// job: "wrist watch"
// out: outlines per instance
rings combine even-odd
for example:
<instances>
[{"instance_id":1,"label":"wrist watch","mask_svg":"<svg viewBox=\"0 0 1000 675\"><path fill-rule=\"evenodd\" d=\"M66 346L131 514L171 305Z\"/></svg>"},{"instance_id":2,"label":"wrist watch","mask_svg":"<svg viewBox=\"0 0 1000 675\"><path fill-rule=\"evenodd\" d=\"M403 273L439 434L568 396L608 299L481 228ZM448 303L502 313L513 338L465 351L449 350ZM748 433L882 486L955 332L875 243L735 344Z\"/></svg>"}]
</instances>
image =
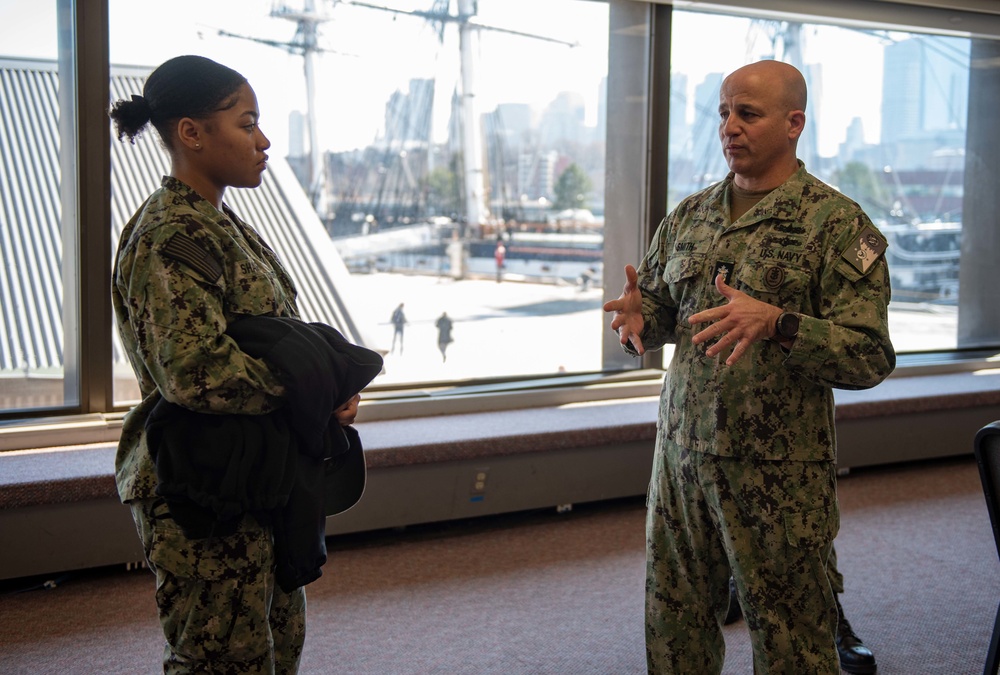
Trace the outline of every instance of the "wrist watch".
<instances>
[{"instance_id":1,"label":"wrist watch","mask_svg":"<svg viewBox=\"0 0 1000 675\"><path fill-rule=\"evenodd\" d=\"M777 319L775 326L776 339L785 340L791 340L796 338L799 330L800 318L798 314L790 312L782 312Z\"/></svg>"}]
</instances>

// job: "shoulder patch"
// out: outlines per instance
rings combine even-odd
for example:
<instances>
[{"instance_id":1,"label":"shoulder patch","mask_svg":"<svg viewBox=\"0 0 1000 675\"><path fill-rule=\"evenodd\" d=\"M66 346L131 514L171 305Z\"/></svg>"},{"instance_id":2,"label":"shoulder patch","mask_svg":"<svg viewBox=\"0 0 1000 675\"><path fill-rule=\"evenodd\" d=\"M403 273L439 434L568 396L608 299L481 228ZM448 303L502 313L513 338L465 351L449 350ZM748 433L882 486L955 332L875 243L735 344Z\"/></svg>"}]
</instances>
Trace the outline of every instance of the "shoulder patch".
<instances>
[{"instance_id":1,"label":"shoulder patch","mask_svg":"<svg viewBox=\"0 0 1000 675\"><path fill-rule=\"evenodd\" d=\"M842 253L842 257L856 269L863 274L867 273L875 262L882 256L888 245L886 240L870 225L866 225L861 232Z\"/></svg>"},{"instance_id":2,"label":"shoulder patch","mask_svg":"<svg viewBox=\"0 0 1000 675\"><path fill-rule=\"evenodd\" d=\"M192 268L206 279L212 282L217 282L223 273L223 269L219 262L209 254L190 237L182 232L178 232L171 236L162 249L163 255L183 263Z\"/></svg>"}]
</instances>

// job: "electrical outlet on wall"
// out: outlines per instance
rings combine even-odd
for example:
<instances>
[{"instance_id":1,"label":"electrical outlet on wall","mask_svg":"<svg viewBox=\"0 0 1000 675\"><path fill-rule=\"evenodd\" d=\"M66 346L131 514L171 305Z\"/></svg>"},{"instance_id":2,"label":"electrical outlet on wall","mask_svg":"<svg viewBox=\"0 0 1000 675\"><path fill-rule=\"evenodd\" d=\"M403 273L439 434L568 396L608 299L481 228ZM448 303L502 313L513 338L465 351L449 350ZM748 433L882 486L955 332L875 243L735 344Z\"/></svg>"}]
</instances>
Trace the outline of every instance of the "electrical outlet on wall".
<instances>
[{"instance_id":1,"label":"electrical outlet on wall","mask_svg":"<svg viewBox=\"0 0 1000 675\"><path fill-rule=\"evenodd\" d=\"M476 502L484 500L488 479L489 468L478 468L474 471L470 494L470 501Z\"/></svg>"}]
</instances>

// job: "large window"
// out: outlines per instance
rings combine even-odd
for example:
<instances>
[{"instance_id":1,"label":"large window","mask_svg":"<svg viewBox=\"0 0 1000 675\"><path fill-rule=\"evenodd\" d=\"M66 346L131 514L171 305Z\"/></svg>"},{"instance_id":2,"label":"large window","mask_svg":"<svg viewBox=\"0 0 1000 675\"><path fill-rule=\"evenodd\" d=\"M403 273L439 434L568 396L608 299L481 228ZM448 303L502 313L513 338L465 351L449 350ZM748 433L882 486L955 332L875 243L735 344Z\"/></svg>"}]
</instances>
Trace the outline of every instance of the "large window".
<instances>
[{"instance_id":1,"label":"large window","mask_svg":"<svg viewBox=\"0 0 1000 675\"><path fill-rule=\"evenodd\" d=\"M59 30L55 1L31 5L3 2L0 39L0 116L3 120L0 137L0 241L0 411L23 408L73 406L78 401L79 363L78 325L75 310L76 285L71 283L67 293L63 281L75 279L76 205L74 154L62 152L62 147L75 147L74 128L59 129L59 119L73 112L73 33Z\"/></svg>"},{"instance_id":2,"label":"large window","mask_svg":"<svg viewBox=\"0 0 1000 675\"><path fill-rule=\"evenodd\" d=\"M725 174L715 128L720 78L751 59L778 58L799 65L810 84L809 125L799 151L810 171L860 202L890 240L892 337L900 353L962 355L967 347L996 348L1000 337L991 269L999 247L995 231L997 159L979 149L996 146L995 101L1000 16L893 3L894 12L880 20L883 2L829 3L834 17L768 14L790 3L762 0L746 11L741 0L668 5L630 0L396 0L380 3L238 0L137 3L120 0L56 0L26 9L19 0L0 0L0 416L2 422L47 415L122 413L136 398L134 379L114 337L108 292L110 257L120 228L169 167L152 131L136 147L110 140L104 101L138 92L152 67L181 52L204 54L244 72L257 92L273 158L261 189L229 191L226 201L262 231L294 273L305 317L337 324L354 338L386 353L386 372L375 382L384 401L435 393L466 384L480 395L506 380L518 388L575 384L662 365L657 357L629 360L615 343L599 306L622 290L622 265L639 261L658 219L679 199ZM453 341L439 351L437 319L447 312ZM391 315L399 305L408 320L396 336Z\"/></svg>"},{"instance_id":3,"label":"large window","mask_svg":"<svg viewBox=\"0 0 1000 675\"><path fill-rule=\"evenodd\" d=\"M740 64L773 57L796 65L806 77L809 93L806 130L799 142L798 153L809 171L857 201L886 236L893 297L890 307L890 330L895 347L900 353L952 350L957 346L960 255L971 39L882 29L877 26L841 27L786 19L675 12L672 48L670 198L672 202L725 176L728 170L723 160L718 135L718 93L723 77ZM699 48L699 36L710 33L718 38L710 52Z\"/></svg>"},{"instance_id":4,"label":"large window","mask_svg":"<svg viewBox=\"0 0 1000 675\"><path fill-rule=\"evenodd\" d=\"M385 353L385 372L375 382L382 386L485 378L537 376L601 371L604 171L604 84L607 76L608 4L576 0L455 2L411 1L355 6L348 3L184 0L170 3L170 12L139 8L130 0L110 1L112 89L141 85L142 72L179 53L200 53L242 71L255 89L262 112L262 128L271 140L272 180L303 194L293 218L314 218L330 241L324 269L302 267L297 258L312 241L284 239L266 214L231 200L236 210L261 230L293 272L310 319L352 325L359 340ZM133 148L114 149L113 172L144 170L158 180L160 169L138 164L127 156ZM573 342L561 349L539 349L539 335L573 334ZM343 314L332 315L312 295L338 295ZM116 398L126 402L135 392L119 379ZM129 30L138 21L158 24L156 33ZM405 321L398 332L391 319L398 308ZM115 189L129 191L129 182L116 178ZM136 207L145 195L129 195Z\"/></svg>"}]
</instances>

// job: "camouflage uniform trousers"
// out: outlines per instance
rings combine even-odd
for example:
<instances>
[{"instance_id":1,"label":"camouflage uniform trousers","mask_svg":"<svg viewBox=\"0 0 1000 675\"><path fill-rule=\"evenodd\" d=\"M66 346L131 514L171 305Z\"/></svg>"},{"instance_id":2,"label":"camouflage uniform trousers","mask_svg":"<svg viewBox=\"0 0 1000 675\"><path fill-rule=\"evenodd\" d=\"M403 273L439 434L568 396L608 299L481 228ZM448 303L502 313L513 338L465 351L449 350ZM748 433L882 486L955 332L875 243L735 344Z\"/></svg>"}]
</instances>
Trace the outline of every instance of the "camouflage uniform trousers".
<instances>
[{"instance_id":1,"label":"camouflage uniform trousers","mask_svg":"<svg viewBox=\"0 0 1000 675\"><path fill-rule=\"evenodd\" d=\"M647 503L646 643L648 672L657 674L708 675L721 673L726 649L721 626L728 607L728 577L732 571L751 637L756 675L840 675L835 639L837 612L825 565L840 523L834 462L755 461L697 453L668 442L658 444Z\"/></svg>"},{"instance_id":2,"label":"camouflage uniform trousers","mask_svg":"<svg viewBox=\"0 0 1000 675\"><path fill-rule=\"evenodd\" d=\"M843 576L837 565L837 556L835 546L831 546L831 550L829 558L827 562L827 574L833 590L834 594L840 594L845 593Z\"/></svg>"},{"instance_id":3,"label":"camouflage uniform trousers","mask_svg":"<svg viewBox=\"0 0 1000 675\"><path fill-rule=\"evenodd\" d=\"M289 675L297 673L305 638L305 595L303 587L286 594L275 584L273 544L270 530L261 526L250 516L245 517L234 534L215 538L188 539L174 521L163 498L132 501L132 511L149 566L156 575L156 599L161 624L166 640L163 661L165 674L234 675Z\"/></svg>"}]
</instances>

